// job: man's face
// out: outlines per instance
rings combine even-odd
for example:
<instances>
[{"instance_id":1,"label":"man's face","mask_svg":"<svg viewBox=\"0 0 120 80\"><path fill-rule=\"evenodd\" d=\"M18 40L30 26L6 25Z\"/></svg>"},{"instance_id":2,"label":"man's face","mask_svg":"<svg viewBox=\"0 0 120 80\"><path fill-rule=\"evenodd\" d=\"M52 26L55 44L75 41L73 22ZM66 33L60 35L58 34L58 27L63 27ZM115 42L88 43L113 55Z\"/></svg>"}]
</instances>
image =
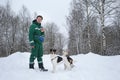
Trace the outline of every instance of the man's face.
<instances>
[{"instance_id":1,"label":"man's face","mask_svg":"<svg viewBox=\"0 0 120 80\"><path fill-rule=\"evenodd\" d=\"M37 20L38 23L41 23L42 22L42 18L40 17L38 17Z\"/></svg>"}]
</instances>

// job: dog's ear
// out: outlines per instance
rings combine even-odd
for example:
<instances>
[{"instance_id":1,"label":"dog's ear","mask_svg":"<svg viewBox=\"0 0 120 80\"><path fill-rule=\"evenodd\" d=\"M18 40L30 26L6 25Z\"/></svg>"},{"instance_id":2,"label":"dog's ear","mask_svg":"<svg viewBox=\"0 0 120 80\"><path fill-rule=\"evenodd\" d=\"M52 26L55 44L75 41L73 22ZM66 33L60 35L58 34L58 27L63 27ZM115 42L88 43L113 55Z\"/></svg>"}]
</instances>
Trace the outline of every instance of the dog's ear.
<instances>
[{"instance_id":1,"label":"dog's ear","mask_svg":"<svg viewBox=\"0 0 120 80\"><path fill-rule=\"evenodd\" d=\"M54 49L50 49L50 52L54 51L52 50Z\"/></svg>"},{"instance_id":2,"label":"dog's ear","mask_svg":"<svg viewBox=\"0 0 120 80\"><path fill-rule=\"evenodd\" d=\"M54 54L57 50L55 49L53 49Z\"/></svg>"}]
</instances>

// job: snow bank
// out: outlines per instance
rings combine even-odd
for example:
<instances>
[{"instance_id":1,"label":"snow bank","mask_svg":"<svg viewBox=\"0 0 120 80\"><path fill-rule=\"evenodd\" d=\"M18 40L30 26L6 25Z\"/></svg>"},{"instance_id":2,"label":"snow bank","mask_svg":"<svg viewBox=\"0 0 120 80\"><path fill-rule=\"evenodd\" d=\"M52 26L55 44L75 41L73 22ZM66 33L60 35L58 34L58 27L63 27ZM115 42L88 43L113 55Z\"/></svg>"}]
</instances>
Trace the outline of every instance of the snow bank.
<instances>
[{"instance_id":1,"label":"snow bank","mask_svg":"<svg viewBox=\"0 0 120 80\"><path fill-rule=\"evenodd\" d=\"M96 54L90 53L84 55L84 54L73 56L72 57L75 61L75 67L70 71L64 71L64 69L63 64L58 65L56 73L52 73L52 66L50 60L50 56L48 55L44 55L43 58L45 67L50 71L46 72L40 72L37 65L37 61L35 61L35 70L31 70L28 68L29 60L30 53L26 52L22 53L21 52L17 52L7 57L1 58L0 59L0 80L120 80L120 66L119 62L120 60L120 56L101 56Z\"/></svg>"}]
</instances>

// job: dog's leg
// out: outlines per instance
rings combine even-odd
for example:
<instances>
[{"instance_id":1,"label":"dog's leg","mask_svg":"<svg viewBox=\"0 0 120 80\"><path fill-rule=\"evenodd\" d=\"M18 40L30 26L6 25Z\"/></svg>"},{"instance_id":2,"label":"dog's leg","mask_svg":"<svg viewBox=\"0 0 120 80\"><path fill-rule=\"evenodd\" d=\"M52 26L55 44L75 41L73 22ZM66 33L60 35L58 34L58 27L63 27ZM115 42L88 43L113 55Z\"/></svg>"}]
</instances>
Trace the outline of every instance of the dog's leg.
<instances>
[{"instance_id":1,"label":"dog's leg","mask_svg":"<svg viewBox=\"0 0 120 80\"><path fill-rule=\"evenodd\" d=\"M52 72L55 73L56 69L56 65L57 64L53 63L53 68Z\"/></svg>"},{"instance_id":2,"label":"dog's leg","mask_svg":"<svg viewBox=\"0 0 120 80\"><path fill-rule=\"evenodd\" d=\"M67 59L67 57L63 57L64 61L64 63L66 67L67 70L71 70L71 68L70 64Z\"/></svg>"},{"instance_id":3,"label":"dog's leg","mask_svg":"<svg viewBox=\"0 0 120 80\"><path fill-rule=\"evenodd\" d=\"M67 69L70 70L71 70L71 66L69 62L66 62Z\"/></svg>"},{"instance_id":4,"label":"dog's leg","mask_svg":"<svg viewBox=\"0 0 120 80\"><path fill-rule=\"evenodd\" d=\"M64 70L68 69L67 68L66 64L64 64Z\"/></svg>"},{"instance_id":5,"label":"dog's leg","mask_svg":"<svg viewBox=\"0 0 120 80\"><path fill-rule=\"evenodd\" d=\"M68 68L68 70L71 70L71 67L69 63Z\"/></svg>"}]
</instances>

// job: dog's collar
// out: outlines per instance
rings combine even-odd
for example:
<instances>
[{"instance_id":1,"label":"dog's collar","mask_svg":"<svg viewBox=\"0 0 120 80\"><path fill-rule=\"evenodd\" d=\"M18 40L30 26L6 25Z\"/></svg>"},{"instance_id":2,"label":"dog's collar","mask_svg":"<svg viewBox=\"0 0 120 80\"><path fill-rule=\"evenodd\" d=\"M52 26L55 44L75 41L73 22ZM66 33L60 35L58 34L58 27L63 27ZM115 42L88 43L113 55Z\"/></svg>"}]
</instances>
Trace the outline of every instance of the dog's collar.
<instances>
[{"instance_id":1,"label":"dog's collar","mask_svg":"<svg viewBox=\"0 0 120 80\"><path fill-rule=\"evenodd\" d=\"M59 57L57 56L51 59L52 62L55 58Z\"/></svg>"}]
</instances>

